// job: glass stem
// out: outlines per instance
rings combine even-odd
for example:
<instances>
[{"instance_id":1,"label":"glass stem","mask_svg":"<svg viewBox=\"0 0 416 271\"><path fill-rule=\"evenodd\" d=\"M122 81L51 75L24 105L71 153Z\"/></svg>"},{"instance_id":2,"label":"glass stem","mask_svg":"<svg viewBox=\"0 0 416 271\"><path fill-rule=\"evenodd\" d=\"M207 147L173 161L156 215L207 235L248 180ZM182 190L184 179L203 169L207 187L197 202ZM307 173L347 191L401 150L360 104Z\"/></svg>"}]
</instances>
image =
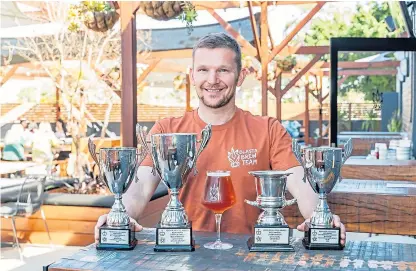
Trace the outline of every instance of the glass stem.
<instances>
[{"instance_id":1,"label":"glass stem","mask_svg":"<svg viewBox=\"0 0 416 271\"><path fill-rule=\"evenodd\" d=\"M217 233L217 238L216 242L221 242L220 237L220 229L222 214L215 214L216 223Z\"/></svg>"}]
</instances>

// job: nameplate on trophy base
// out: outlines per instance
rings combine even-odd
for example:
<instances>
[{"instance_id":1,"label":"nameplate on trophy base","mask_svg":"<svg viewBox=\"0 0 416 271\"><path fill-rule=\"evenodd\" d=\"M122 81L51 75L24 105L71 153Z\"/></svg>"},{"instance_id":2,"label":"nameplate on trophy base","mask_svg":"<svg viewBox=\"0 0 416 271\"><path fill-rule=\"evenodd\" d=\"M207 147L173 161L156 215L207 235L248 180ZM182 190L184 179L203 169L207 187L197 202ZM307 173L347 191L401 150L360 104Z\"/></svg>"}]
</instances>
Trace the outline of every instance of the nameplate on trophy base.
<instances>
[{"instance_id":1,"label":"nameplate on trophy base","mask_svg":"<svg viewBox=\"0 0 416 271\"><path fill-rule=\"evenodd\" d=\"M195 250L194 242L192 234L192 227L190 222L188 227L180 227L170 228L162 227L159 223L156 228L156 244L153 251L162 252L187 252Z\"/></svg>"},{"instance_id":2,"label":"nameplate on trophy base","mask_svg":"<svg viewBox=\"0 0 416 271\"><path fill-rule=\"evenodd\" d=\"M134 249L137 240L135 238L134 225L130 224L129 226L121 227L112 227L104 225L99 228L99 241L96 246L97 250L130 250Z\"/></svg>"},{"instance_id":3,"label":"nameplate on trophy base","mask_svg":"<svg viewBox=\"0 0 416 271\"><path fill-rule=\"evenodd\" d=\"M340 242L341 240L341 229L337 227L338 228L313 228L310 224L306 224L305 238L302 241L305 248L311 250L342 250L343 248Z\"/></svg>"},{"instance_id":4,"label":"nameplate on trophy base","mask_svg":"<svg viewBox=\"0 0 416 271\"><path fill-rule=\"evenodd\" d=\"M250 252L279 252L294 251L294 247L290 245L290 239L292 235L292 231L287 225L269 226L255 225L254 230L254 236L250 237L247 243L249 248Z\"/></svg>"}]
</instances>

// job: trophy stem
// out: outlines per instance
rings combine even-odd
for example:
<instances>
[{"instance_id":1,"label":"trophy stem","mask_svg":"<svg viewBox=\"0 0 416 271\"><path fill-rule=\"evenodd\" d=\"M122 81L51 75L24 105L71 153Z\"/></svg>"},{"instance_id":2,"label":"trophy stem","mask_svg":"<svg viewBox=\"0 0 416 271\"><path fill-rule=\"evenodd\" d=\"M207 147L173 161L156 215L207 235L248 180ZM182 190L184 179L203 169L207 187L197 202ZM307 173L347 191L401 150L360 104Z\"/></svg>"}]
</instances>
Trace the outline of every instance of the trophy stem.
<instances>
[{"instance_id":1,"label":"trophy stem","mask_svg":"<svg viewBox=\"0 0 416 271\"><path fill-rule=\"evenodd\" d=\"M333 216L327 203L326 197L327 198L325 193L320 193L319 195L319 199L318 204L313 213L311 219L311 223L313 227L320 228L331 228L332 226L332 222Z\"/></svg>"},{"instance_id":2,"label":"trophy stem","mask_svg":"<svg viewBox=\"0 0 416 271\"><path fill-rule=\"evenodd\" d=\"M162 227L178 227L187 226L188 224L188 219L183 206L179 199L178 194L179 196L179 190L177 189L171 189L169 195L170 193L170 198L169 202L162 215L161 223Z\"/></svg>"},{"instance_id":3,"label":"trophy stem","mask_svg":"<svg viewBox=\"0 0 416 271\"><path fill-rule=\"evenodd\" d=\"M115 194L115 201L112 207L110 212L107 217L107 225L111 227L128 226L130 222L129 216L127 214L125 207L122 202L121 200L123 195L119 194Z\"/></svg>"}]
</instances>

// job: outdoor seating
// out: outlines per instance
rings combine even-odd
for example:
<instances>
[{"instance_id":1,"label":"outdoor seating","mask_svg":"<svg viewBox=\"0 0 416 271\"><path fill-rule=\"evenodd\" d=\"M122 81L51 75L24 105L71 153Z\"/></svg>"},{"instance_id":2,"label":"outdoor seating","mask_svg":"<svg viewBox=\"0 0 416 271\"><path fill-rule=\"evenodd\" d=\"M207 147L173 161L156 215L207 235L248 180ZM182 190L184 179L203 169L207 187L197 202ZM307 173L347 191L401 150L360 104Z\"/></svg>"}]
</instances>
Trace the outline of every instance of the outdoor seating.
<instances>
[{"instance_id":1,"label":"outdoor seating","mask_svg":"<svg viewBox=\"0 0 416 271\"><path fill-rule=\"evenodd\" d=\"M44 176L31 176L26 178L21 185L17 196L16 201L12 201L1 203L0 210L0 216L6 218L10 218L11 220L14 238L19 252L21 261L23 258L16 229L16 223L15 221L17 217L29 217L39 211L40 211L44 224L46 230L48 234L49 240L51 242L48 226L46 220L42 207L44 196L44 192L46 177Z\"/></svg>"}]
</instances>

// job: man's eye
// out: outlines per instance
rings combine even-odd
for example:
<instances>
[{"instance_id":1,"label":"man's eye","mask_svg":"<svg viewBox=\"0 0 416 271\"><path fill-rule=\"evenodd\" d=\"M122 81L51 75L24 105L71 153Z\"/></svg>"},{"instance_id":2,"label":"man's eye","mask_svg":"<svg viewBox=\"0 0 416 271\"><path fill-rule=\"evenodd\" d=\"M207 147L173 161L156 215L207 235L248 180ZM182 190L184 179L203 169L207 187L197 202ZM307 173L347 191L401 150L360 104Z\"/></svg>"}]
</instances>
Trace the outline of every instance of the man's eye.
<instances>
[{"instance_id":1,"label":"man's eye","mask_svg":"<svg viewBox=\"0 0 416 271\"><path fill-rule=\"evenodd\" d=\"M198 69L198 72L206 72L207 70L208 69L200 68L202 69Z\"/></svg>"},{"instance_id":2,"label":"man's eye","mask_svg":"<svg viewBox=\"0 0 416 271\"><path fill-rule=\"evenodd\" d=\"M228 70L226 69L220 69L219 72L228 72Z\"/></svg>"}]
</instances>

